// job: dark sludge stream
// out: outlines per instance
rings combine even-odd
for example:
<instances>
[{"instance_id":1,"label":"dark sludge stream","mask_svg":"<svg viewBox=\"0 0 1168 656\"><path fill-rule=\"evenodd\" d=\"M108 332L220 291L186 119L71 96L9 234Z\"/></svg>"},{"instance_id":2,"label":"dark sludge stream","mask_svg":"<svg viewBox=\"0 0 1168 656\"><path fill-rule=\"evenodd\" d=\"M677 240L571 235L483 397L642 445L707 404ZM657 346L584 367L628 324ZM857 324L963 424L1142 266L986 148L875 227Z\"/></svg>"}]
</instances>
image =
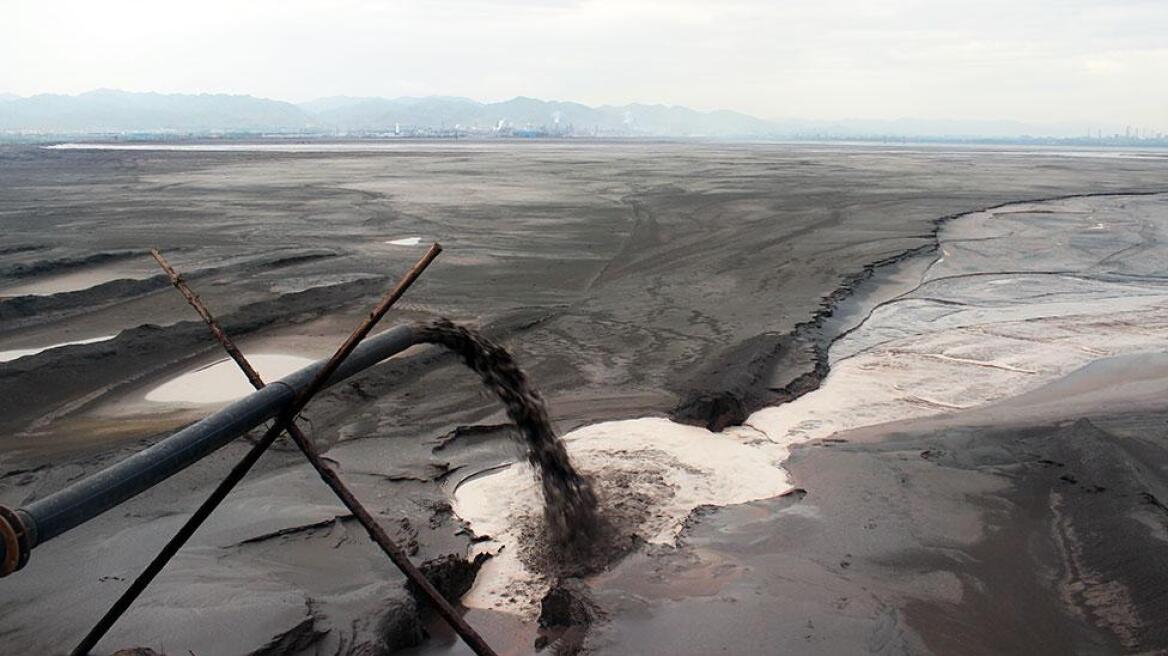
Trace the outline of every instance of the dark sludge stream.
<instances>
[{"instance_id":1,"label":"dark sludge stream","mask_svg":"<svg viewBox=\"0 0 1168 656\"><path fill-rule=\"evenodd\" d=\"M615 532L599 511L597 497L589 480L575 469L563 444L552 428L544 401L506 350L478 333L443 318L417 326L420 341L443 346L459 356L503 402L508 416L515 425L528 459L538 478L544 501L544 509L547 574L562 576L579 576L602 569L621 550L612 544Z\"/></svg>"}]
</instances>

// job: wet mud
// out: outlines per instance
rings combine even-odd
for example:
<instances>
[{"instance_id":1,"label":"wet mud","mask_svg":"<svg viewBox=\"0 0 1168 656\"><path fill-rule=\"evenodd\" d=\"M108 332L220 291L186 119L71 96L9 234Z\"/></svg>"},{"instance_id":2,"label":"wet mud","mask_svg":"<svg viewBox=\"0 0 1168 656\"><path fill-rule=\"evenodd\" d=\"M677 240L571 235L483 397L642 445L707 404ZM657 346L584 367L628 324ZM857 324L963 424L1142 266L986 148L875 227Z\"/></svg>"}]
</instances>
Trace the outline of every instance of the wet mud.
<instances>
[{"instance_id":1,"label":"wet mud","mask_svg":"<svg viewBox=\"0 0 1168 656\"><path fill-rule=\"evenodd\" d=\"M414 321L449 315L507 348L545 399L552 428L561 434L602 421L655 415L732 433L752 412L816 391L835 368L828 348L845 326L835 313L868 281L917 258L931 258L944 218L1034 197L1162 191L1168 162L1000 152L705 144L437 144L386 153L232 153L0 150L1 287L117 262L120 255L160 247L242 342L280 338L327 351L340 341L392 276L417 258L403 236L442 241L447 251L390 319ZM652 495L628 495L622 488L653 489L651 480L593 479L600 509L617 527L603 566L565 572L529 547L525 559L557 580L546 606L541 647L620 653L697 653L729 647L744 653L786 645L793 654L945 649L922 629L938 607L933 595L920 607L888 592L856 592L845 579L888 556L855 546L868 521L845 519L856 499L894 499L895 475L857 489L837 442L798 449L789 476L806 494L694 512L674 545L645 544L634 528L655 511ZM294 453L274 451L110 636L103 649L140 644L178 653L388 653L407 648L461 653L351 523ZM99 469L191 420L186 415L144 423L103 413L108 408L218 354L203 328L161 278L145 278L56 294L0 299L0 350L33 347L113 334L114 340L56 348L0 364L0 502L16 506ZM522 459L506 427L513 419L453 355L434 349L407 353L321 396L306 412L308 434L418 561L464 562L444 574L458 591L492 561L473 556L482 538L450 509L454 490L466 480ZM247 446L240 442L110 513L39 549L28 569L0 586L1 629L14 647L41 652L64 652ZM500 645L539 622L472 608ZM1155 632L1121 614L1092 644L1111 645L1125 629L1139 645L1155 644ZM952 578L931 565L908 578L956 604ZM985 464L967 494L998 488L1005 457ZM946 513L921 511L898 528L931 527ZM830 487L841 519L816 518ZM906 564L881 581L901 591ZM539 545L538 516L525 544ZM59 627L63 607L77 635ZM941 504L926 487L919 504ZM803 535L806 552L785 551ZM1067 595L1101 599L1095 588ZM913 453L913 465L940 467ZM901 457L872 451L877 463Z\"/></svg>"},{"instance_id":2,"label":"wet mud","mask_svg":"<svg viewBox=\"0 0 1168 656\"><path fill-rule=\"evenodd\" d=\"M827 355L831 367L821 389L786 406L766 409L747 419L751 427L796 439L784 467L796 487L788 495L737 505L697 508L674 544L644 550L593 581L591 597L609 619L590 631L582 648L603 653L701 653L729 647L742 652L837 653L1157 653L1168 646L1163 618L1168 519L1160 499L1168 453L1165 288L1163 267L1168 208L1161 194L1081 197L1013 204L956 218L941 235L937 257L919 270L917 285L900 281L882 302L873 297L862 320L838 338ZM695 627L693 617L714 618Z\"/></svg>"}]
</instances>

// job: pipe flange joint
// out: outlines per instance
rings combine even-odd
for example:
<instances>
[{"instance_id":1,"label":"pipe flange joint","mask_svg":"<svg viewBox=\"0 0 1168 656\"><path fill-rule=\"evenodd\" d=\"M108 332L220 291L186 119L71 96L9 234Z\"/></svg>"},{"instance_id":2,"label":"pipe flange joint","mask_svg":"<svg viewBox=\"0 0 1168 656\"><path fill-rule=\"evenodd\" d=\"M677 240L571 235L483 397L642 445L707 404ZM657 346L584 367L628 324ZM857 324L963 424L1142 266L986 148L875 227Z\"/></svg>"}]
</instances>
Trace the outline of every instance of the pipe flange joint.
<instances>
[{"instance_id":1,"label":"pipe flange joint","mask_svg":"<svg viewBox=\"0 0 1168 656\"><path fill-rule=\"evenodd\" d=\"M17 512L0 504L0 543L4 545L3 557L0 561L0 577L6 576L22 568L28 561L31 549L31 540L26 524Z\"/></svg>"}]
</instances>

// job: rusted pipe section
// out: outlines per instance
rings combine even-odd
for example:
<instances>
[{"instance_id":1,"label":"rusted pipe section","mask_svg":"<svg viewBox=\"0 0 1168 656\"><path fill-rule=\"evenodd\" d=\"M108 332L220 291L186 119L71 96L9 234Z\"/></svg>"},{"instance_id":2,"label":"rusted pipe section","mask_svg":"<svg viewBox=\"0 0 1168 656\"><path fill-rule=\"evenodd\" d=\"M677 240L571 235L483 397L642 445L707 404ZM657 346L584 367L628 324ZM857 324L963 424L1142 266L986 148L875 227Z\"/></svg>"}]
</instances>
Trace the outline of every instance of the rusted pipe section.
<instances>
[{"instance_id":1,"label":"rusted pipe section","mask_svg":"<svg viewBox=\"0 0 1168 656\"><path fill-rule=\"evenodd\" d=\"M289 410L297 398L311 387L318 373L329 364L328 360L321 360L263 388L122 461L73 484L62 490L16 510L0 507L0 577L24 567L33 548L103 513L174 475L249 431ZM322 385L327 388L418 343L414 326L401 325L364 340Z\"/></svg>"},{"instance_id":2,"label":"rusted pipe section","mask_svg":"<svg viewBox=\"0 0 1168 656\"><path fill-rule=\"evenodd\" d=\"M15 511L0 505L0 577L5 576L23 567L28 560L31 550L31 540L35 539L29 528L34 525L28 515L20 511Z\"/></svg>"}]
</instances>

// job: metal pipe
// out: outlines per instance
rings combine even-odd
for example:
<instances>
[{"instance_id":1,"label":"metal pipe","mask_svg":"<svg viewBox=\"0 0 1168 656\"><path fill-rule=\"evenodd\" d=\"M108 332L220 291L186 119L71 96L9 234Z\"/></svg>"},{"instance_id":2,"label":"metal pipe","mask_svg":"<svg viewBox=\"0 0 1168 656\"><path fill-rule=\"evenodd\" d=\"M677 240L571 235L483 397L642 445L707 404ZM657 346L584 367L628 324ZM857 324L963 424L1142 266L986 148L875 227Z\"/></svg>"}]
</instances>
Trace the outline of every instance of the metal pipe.
<instances>
[{"instance_id":1,"label":"metal pipe","mask_svg":"<svg viewBox=\"0 0 1168 656\"><path fill-rule=\"evenodd\" d=\"M326 365L327 360L321 360L263 388L120 462L77 482L62 490L14 511L0 512L0 577L23 566L31 549L105 512L170 477L287 409L297 395L311 384L317 372ZM417 335L412 325L399 325L362 342L326 382L326 388L418 343Z\"/></svg>"}]
</instances>

